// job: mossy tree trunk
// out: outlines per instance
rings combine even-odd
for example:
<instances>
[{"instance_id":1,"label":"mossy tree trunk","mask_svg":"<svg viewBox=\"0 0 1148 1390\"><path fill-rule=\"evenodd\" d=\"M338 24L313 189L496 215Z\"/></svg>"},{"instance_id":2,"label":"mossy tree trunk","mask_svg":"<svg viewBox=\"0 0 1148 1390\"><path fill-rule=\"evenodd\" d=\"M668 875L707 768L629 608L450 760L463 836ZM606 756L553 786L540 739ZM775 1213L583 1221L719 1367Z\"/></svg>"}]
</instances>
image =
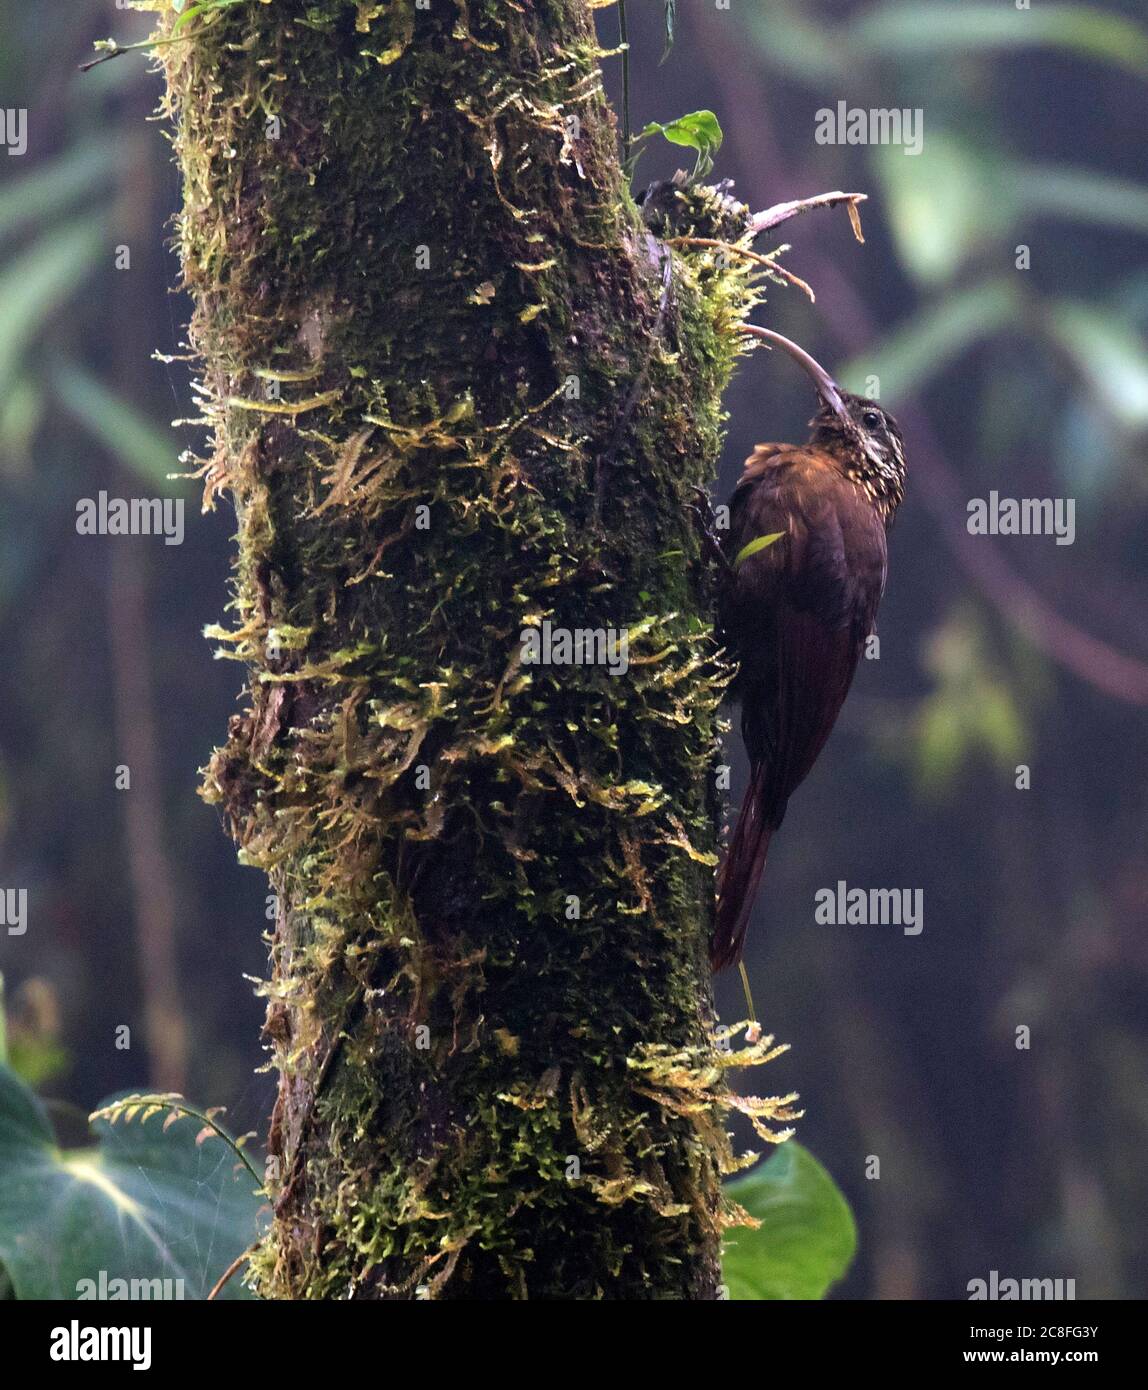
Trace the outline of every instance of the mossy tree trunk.
<instances>
[{"instance_id":1,"label":"mossy tree trunk","mask_svg":"<svg viewBox=\"0 0 1148 1390\"><path fill-rule=\"evenodd\" d=\"M266 1033L281 1078L270 1138L274 1227L253 1268L268 1297L716 1298L727 1098L705 957L715 857L714 735L719 689L689 487L711 478L720 439L720 396L738 351L734 324L753 302L743 258L657 239L624 188L587 0L249 1L192 18L162 52L186 193L179 238L215 446L206 491L231 493L239 520L233 623L214 637L250 669L250 702L208 768L205 794L225 810L246 862L268 872L275 896ZM700 189L662 200L678 231L743 237L745 212ZM587 628L615 635L592 664L532 663L531 640Z\"/></svg>"}]
</instances>

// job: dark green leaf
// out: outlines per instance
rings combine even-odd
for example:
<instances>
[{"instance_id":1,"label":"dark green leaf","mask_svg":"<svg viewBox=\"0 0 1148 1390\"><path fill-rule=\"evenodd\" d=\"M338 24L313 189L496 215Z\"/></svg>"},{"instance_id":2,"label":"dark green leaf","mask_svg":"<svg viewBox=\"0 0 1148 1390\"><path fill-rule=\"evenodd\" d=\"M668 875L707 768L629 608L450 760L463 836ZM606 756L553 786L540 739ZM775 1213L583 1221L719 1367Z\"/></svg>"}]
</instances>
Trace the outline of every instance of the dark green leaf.
<instances>
[{"instance_id":1,"label":"dark green leaf","mask_svg":"<svg viewBox=\"0 0 1148 1390\"><path fill-rule=\"evenodd\" d=\"M919 788L928 796L944 794L967 761L981 753L1003 771L1015 768L1031 736L1014 692L994 661L986 628L971 605L961 604L930 637L925 647L924 664L936 682L934 691L919 705L914 727L916 738L913 753Z\"/></svg>"},{"instance_id":2,"label":"dark green leaf","mask_svg":"<svg viewBox=\"0 0 1148 1390\"><path fill-rule=\"evenodd\" d=\"M937 284L954 279L961 267L987 248L999 257L999 243L1018 227L1017 240L1029 241L1034 216L1043 215L1142 233L1148 232L1148 186L1085 169L1012 162L962 136L941 130L929 134L926 159L904 158L901 148L876 145L869 155L884 187L886 208L903 264L923 283Z\"/></svg>"},{"instance_id":3,"label":"dark green leaf","mask_svg":"<svg viewBox=\"0 0 1148 1390\"><path fill-rule=\"evenodd\" d=\"M749 6L745 18L747 35L754 44L758 58L821 90L828 84L844 82L850 77L850 56L837 26L811 22L804 11L783 0L776 0L768 6Z\"/></svg>"},{"instance_id":4,"label":"dark green leaf","mask_svg":"<svg viewBox=\"0 0 1148 1390\"><path fill-rule=\"evenodd\" d=\"M1042 3L1020 11L1010 4L978 3L923 4L901 0L864 8L856 20L838 25L810 23L803 9L783 0L773 0L769 6L749 7L746 29L762 58L823 91L827 82L847 82L862 64L931 57L950 63L957 54L1008 52L1040 47L1057 48L1142 74L1148 74L1148 33L1133 20L1089 5Z\"/></svg>"}]
</instances>

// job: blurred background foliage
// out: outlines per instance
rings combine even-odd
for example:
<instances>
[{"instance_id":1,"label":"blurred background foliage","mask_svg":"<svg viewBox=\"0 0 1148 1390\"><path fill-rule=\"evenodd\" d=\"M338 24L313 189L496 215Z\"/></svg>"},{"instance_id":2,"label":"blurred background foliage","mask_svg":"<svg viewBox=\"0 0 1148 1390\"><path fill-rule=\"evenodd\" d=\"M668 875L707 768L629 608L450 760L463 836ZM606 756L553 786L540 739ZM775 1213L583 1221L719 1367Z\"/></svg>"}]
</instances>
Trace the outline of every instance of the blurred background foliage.
<instances>
[{"instance_id":1,"label":"blurred background foliage","mask_svg":"<svg viewBox=\"0 0 1148 1390\"><path fill-rule=\"evenodd\" d=\"M843 1186L857 1214L861 1253L841 1294L857 1297L961 1297L974 1276L1076 1277L1079 1297L1143 1297L1148 1288L1143 1152L1148 1138L1148 866L1145 861L1148 670L1148 347L1148 183L1142 135L1148 88L1148 32L1139 0L1098 5L818 0L677 0L676 40L666 60L661 0L629 0L633 129L708 106L726 131L715 168L754 209L836 188L868 191L862 248L840 212L814 214L784 226L788 265L818 296L774 287L758 319L799 340L857 390L874 379L908 438L910 493L895 528L879 661L864 662L837 732L776 842L750 941L749 968L768 1029L793 1044L773 1083L804 1094L800 1136ZM180 342L186 314L167 237L179 189L155 109L161 86L138 55L77 72L96 38L142 38L147 21L99 0L36 7L0 0L0 106L28 108L29 153L0 159L0 621L4 717L0 727L0 883L29 889L29 931L0 939L11 1063L45 1095L84 1108L106 1092L154 1085L230 1106L233 1129L264 1128L270 1104L249 977L263 973L266 886L240 867L213 814L196 799L197 772L236 705L238 674L214 662L200 632L226 602L230 523L223 509L202 518L179 452L204 446L194 427L173 435L168 422L197 413ZM729 396L730 435L718 492L724 498L756 441L801 437L813 401L795 373L759 354L746 364ZM189 524L183 546L76 536L75 501L100 492L185 497ZM814 892L837 883L924 889L925 931L814 925ZM966 503L994 489L1004 496L1076 498L1076 541L967 535ZM816 144L817 111L837 106L922 108L924 149ZM684 152L650 145L641 181L671 174ZM741 1014L736 982L719 983L726 1018ZM617 12L598 13L604 46L617 43ZM608 90L620 101L620 63L608 59ZM131 791L115 790L117 765L131 766Z\"/></svg>"}]
</instances>

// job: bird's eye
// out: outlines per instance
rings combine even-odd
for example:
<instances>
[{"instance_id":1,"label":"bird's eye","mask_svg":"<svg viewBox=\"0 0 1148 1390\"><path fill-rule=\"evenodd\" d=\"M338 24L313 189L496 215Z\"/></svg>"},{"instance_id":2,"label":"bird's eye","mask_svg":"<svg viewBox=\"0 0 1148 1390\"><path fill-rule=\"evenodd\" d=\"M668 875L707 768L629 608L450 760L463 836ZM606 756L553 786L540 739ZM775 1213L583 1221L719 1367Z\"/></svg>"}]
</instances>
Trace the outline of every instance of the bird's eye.
<instances>
[{"instance_id":1,"label":"bird's eye","mask_svg":"<svg viewBox=\"0 0 1148 1390\"><path fill-rule=\"evenodd\" d=\"M868 429L876 429L882 424L882 417L878 412L870 410L865 412L862 417L863 424Z\"/></svg>"}]
</instances>

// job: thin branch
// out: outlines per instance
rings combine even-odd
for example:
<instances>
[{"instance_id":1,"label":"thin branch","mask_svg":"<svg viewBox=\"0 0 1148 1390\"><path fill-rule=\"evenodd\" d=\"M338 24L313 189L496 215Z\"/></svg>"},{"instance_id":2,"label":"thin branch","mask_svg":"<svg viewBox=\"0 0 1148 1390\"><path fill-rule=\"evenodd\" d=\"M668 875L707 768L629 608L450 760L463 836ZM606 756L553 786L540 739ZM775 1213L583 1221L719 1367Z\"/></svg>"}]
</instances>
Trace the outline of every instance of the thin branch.
<instances>
[{"instance_id":1,"label":"thin branch","mask_svg":"<svg viewBox=\"0 0 1148 1390\"><path fill-rule=\"evenodd\" d=\"M632 140L631 136L629 46L625 0L618 0L619 22L619 45L621 49L623 93L622 108L623 123L622 134L622 162L624 169L629 163Z\"/></svg>"},{"instance_id":2,"label":"thin branch","mask_svg":"<svg viewBox=\"0 0 1148 1390\"><path fill-rule=\"evenodd\" d=\"M857 211L858 204L868 199L866 194L835 191L799 200L779 204L751 216L749 220L749 232L755 237L803 213L822 208L830 208L844 203L848 206L854 233L860 242L864 239L860 231L860 220Z\"/></svg>"},{"instance_id":3,"label":"thin branch","mask_svg":"<svg viewBox=\"0 0 1148 1390\"><path fill-rule=\"evenodd\" d=\"M78 65L78 70L85 73L102 64L130 53L154 49L192 38L192 34L188 33L167 37L158 37L127 45L120 45L113 39L97 42L94 47L104 50L100 56Z\"/></svg>"},{"instance_id":4,"label":"thin branch","mask_svg":"<svg viewBox=\"0 0 1148 1390\"><path fill-rule=\"evenodd\" d=\"M206 1301L214 1301L219 1293L226 1284L250 1257L254 1252L257 1246L253 1244L238 1256L228 1267L216 1282L208 1294Z\"/></svg>"},{"instance_id":5,"label":"thin branch","mask_svg":"<svg viewBox=\"0 0 1148 1390\"><path fill-rule=\"evenodd\" d=\"M667 245L689 245L717 249L742 256L764 266L768 271L778 276L807 294L811 302L815 302L816 297L811 287L802 279L776 262L772 257L778 253L763 255L732 243L716 239L686 236L665 239Z\"/></svg>"}]
</instances>

